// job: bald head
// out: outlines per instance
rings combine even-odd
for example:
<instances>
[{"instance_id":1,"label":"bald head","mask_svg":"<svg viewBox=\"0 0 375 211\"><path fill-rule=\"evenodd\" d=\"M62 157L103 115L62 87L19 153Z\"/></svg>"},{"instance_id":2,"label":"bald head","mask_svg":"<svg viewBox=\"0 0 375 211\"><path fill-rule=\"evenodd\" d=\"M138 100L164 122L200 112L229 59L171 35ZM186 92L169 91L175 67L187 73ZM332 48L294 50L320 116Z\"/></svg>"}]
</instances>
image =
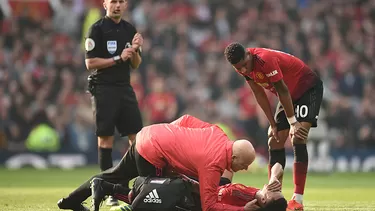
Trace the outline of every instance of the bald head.
<instances>
[{"instance_id":1,"label":"bald head","mask_svg":"<svg viewBox=\"0 0 375 211\"><path fill-rule=\"evenodd\" d=\"M248 166L255 160L256 154L253 146L248 140L240 139L242 140L237 140L233 143L232 154L232 170L235 172L241 170L247 170Z\"/></svg>"}]
</instances>

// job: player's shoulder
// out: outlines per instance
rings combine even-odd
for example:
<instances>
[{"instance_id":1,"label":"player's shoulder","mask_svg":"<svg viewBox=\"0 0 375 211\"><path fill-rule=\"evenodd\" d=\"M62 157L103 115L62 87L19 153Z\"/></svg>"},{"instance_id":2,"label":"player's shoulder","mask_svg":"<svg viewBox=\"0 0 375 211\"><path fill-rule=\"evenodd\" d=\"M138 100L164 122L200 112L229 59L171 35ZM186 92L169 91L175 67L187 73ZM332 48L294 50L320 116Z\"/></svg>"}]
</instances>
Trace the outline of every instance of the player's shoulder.
<instances>
[{"instance_id":1,"label":"player's shoulder","mask_svg":"<svg viewBox=\"0 0 375 211\"><path fill-rule=\"evenodd\" d=\"M88 31L89 36L93 34L95 34L100 33L101 29L103 26L104 22L104 18L101 18L91 25Z\"/></svg>"},{"instance_id":2,"label":"player's shoulder","mask_svg":"<svg viewBox=\"0 0 375 211\"><path fill-rule=\"evenodd\" d=\"M268 61L272 58L274 57L273 53L268 50L270 49L262 48L249 48L250 51L254 58L259 61L263 64L263 63Z\"/></svg>"},{"instance_id":3,"label":"player's shoulder","mask_svg":"<svg viewBox=\"0 0 375 211\"><path fill-rule=\"evenodd\" d=\"M252 51L255 53L262 55L267 55L273 52L271 51L273 50L266 48L259 47L255 48L252 48Z\"/></svg>"},{"instance_id":4,"label":"player's shoulder","mask_svg":"<svg viewBox=\"0 0 375 211\"><path fill-rule=\"evenodd\" d=\"M102 27L103 27L103 26L105 22L104 19L105 21L105 17L103 17L101 18L92 24L90 28L93 29L98 29Z\"/></svg>"},{"instance_id":5,"label":"player's shoulder","mask_svg":"<svg viewBox=\"0 0 375 211\"><path fill-rule=\"evenodd\" d=\"M251 53L252 55L256 55L260 57L267 56L269 52L268 51L266 48L255 47L253 48L247 48L247 51Z\"/></svg>"}]
</instances>

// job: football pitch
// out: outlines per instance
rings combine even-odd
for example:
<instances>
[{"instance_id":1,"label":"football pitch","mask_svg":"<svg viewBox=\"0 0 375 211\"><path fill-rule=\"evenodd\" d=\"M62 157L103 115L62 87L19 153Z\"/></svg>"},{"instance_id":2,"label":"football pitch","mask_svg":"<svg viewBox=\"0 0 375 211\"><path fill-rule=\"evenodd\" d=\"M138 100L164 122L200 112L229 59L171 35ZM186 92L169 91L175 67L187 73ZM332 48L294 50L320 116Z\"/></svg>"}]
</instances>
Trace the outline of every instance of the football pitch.
<instances>
[{"instance_id":1,"label":"football pitch","mask_svg":"<svg viewBox=\"0 0 375 211\"><path fill-rule=\"evenodd\" d=\"M97 172L98 167L89 167L81 169L69 170L52 169L44 170L25 169L19 170L7 170L0 167L0 211L58 211L56 203L61 197L65 196L77 186ZM349 173L319 174L310 173L308 178L305 196L305 211L375 211L375 173L361 173L351 174ZM262 187L267 180L267 173L239 173L235 176L234 181L257 187ZM292 175L288 172L284 177L284 185L283 192L288 200L291 196L293 191L292 186ZM104 206L100 210L109 210L109 208Z\"/></svg>"}]
</instances>

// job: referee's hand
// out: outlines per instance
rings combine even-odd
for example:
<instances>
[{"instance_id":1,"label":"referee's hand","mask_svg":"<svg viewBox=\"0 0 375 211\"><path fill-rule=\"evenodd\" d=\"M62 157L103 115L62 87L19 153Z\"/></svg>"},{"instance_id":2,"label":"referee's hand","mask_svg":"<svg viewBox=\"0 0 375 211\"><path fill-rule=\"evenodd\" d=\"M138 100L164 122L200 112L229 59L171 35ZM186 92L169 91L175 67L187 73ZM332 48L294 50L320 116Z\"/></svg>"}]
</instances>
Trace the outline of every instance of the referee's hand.
<instances>
[{"instance_id":1,"label":"referee's hand","mask_svg":"<svg viewBox=\"0 0 375 211\"><path fill-rule=\"evenodd\" d=\"M141 34L140 33L136 33L132 41L132 46L136 49L137 49L143 45L143 38Z\"/></svg>"},{"instance_id":2,"label":"referee's hand","mask_svg":"<svg viewBox=\"0 0 375 211\"><path fill-rule=\"evenodd\" d=\"M126 48L122 51L121 56L121 57L123 61L127 61L128 59L132 59L132 58L135 54L136 53L134 48Z\"/></svg>"}]
</instances>

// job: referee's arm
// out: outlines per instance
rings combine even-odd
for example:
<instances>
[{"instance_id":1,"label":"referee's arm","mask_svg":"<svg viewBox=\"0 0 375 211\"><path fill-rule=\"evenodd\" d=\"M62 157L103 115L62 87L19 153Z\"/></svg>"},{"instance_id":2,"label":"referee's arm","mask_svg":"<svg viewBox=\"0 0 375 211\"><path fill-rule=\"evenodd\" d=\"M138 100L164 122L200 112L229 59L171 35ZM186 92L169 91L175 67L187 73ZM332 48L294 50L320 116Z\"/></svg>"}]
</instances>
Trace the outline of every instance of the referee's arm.
<instances>
[{"instance_id":1,"label":"referee's arm","mask_svg":"<svg viewBox=\"0 0 375 211\"><path fill-rule=\"evenodd\" d=\"M132 46L136 51L137 53L132 57L130 61L131 61L130 64L133 69L137 69L141 63L142 62L141 53L141 47L143 44L143 38L141 34L140 33L136 33L133 38L132 42Z\"/></svg>"},{"instance_id":2,"label":"referee's arm","mask_svg":"<svg viewBox=\"0 0 375 211\"><path fill-rule=\"evenodd\" d=\"M135 69L137 69L141 63L142 61L142 59L139 51L139 49L137 54L136 52L136 54L133 58L132 56L131 62L131 64L130 62L132 68Z\"/></svg>"},{"instance_id":3,"label":"referee's arm","mask_svg":"<svg viewBox=\"0 0 375 211\"><path fill-rule=\"evenodd\" d=\"M98 70L115 65L116 61L112 58L99 58L100 53L102 49L100 49L101 47L99 43L100 43L101 35L99 30L94 24L90 29L90 30L86 39L85 40L85 44L86 56L85 63L88 70Z\"/></svg>"},{"instance_id":4,"label":"referee's arm","mask_svg":"<svg viewBox=\"0 0 375 211\"><path fill-rule=\"evenodd\" d=\"M87 59L85 60L86 66L88 70L98 70L102 69L115 65L116 63L113 58L105 58L107 59L101 58L90 58L92 59Z\"/></svg>"}]
</instances>

